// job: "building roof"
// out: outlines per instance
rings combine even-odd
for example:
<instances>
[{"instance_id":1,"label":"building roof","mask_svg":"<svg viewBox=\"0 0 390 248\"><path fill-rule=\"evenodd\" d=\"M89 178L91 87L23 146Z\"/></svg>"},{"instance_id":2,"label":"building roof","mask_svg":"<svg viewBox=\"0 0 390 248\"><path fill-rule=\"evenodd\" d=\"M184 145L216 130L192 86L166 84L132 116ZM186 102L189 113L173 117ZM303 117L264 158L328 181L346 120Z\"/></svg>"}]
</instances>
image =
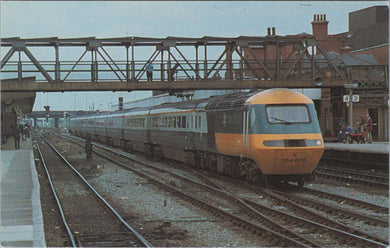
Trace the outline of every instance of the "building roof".
<instances>
[{"instance_id":1,"label":"building roof","mask_svg":"<svg viewBox=\"0 0 390 248\"><path fill-rule=\"evenodd\" d=\"M334 65L339 67L342 66L364 65L377 65L375 58L372 54L360 54L356 55L352 54L340 54L334 51L331 51L326 53L328 57L332 62ZM314 59L318 64L318 65L322 68L328 67L329 65L324 56L324 55L320 54L322 55L316 55L315 54ZM310 68L311 64L309 60L305 57L305 64L306 68Z\"/></svg>"}]
</instances>

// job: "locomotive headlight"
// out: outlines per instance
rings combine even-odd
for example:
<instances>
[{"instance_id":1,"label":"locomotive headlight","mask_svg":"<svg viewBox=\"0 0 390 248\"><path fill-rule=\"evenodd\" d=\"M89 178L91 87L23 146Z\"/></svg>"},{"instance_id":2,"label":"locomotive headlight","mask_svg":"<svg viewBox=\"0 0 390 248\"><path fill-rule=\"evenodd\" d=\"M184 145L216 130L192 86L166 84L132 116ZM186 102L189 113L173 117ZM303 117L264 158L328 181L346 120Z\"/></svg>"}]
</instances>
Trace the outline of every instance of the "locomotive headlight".
<instances>
[{"instance_id":1,"label":"locomotive headlight","mask_svg":"<svg viewBox=\"0 0 390 248\"><path fill-rule=\"evenodd\" d=\"M264 146L271 147L284 147L284 141L282 140L266 140L264 141L263 142Z\"/></svg>"},{"instance_id":2,"label":"locomotive headlight","mask_svg":"<svg viewBox=\"0 0 390 248\"><path fill-rule=\"evenodd\" d=\"M317 140L305 140L306 146L320 146L322 145L322 141L319 139L315 139Z\"/></svg>"}]
</instances>

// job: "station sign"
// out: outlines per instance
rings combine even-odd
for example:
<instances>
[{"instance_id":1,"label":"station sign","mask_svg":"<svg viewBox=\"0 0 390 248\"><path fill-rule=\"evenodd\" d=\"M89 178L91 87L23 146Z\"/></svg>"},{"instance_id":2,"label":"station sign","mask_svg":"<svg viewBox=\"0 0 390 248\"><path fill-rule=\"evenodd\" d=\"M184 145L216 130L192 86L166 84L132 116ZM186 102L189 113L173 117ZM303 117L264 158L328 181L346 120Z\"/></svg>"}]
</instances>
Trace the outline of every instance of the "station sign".
<instances>
[{"instance_id":1,"label":"station sign","mask_svg":"<svg viewBox=\"0 0 390 248\"><path fill-rule=\"evenodd\" d=\"M360 100L360 96L358 95L352 95L352 102L359 102Z\"/></svg>"},{"instance_id":2,"label":"station sign","mask_svg":"<svg viewBox=\"0 0 390 248\"><path fill-rule=\"evenodd\" d=\"M343 95L343 102L350 102L352 100L352 102L359 102L360 100L360 95L352 95L352 98L351 100L349 95Z\"/></svg>"}]
</instances>

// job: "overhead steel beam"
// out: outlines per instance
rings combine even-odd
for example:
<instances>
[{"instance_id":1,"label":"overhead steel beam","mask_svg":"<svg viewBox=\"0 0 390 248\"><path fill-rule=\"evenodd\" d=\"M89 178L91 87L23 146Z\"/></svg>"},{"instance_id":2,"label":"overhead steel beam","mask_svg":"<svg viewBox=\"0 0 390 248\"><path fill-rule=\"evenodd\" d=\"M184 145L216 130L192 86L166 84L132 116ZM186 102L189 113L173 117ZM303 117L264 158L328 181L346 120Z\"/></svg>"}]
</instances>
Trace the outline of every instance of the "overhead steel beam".
<instances>
[{"instance_id":1,"label":"overhead steel beam","mask_svg":"<svg viewBox=\"0 0 390 248\"><path fill-rule=\"evenodd\" d=\"M294 85L293 80L311 80L319 75L324 80L342 80L348 78L348 73L339 67L331 60L312 35L289 35L287 36L252 36L254 37L244 36L230 38L205 36L200 38L172 37L160 38L130 37L106 38L86 37L61 39L57 37L22 39L18 37L4 38L0 39L0 46L11 48L1 60L1 71L4 78L16 75L21 79L25 72L32 73L43 86L47 83L78 83L83 91L85 80L97 83L113 82L117 83L143 81L142 77L145 72L145 63L150 62L158 63L154 71L161 73L161 78L155 78L154 82L166 81L165 75L171 68L171 62L175 61L180 71L181 75L187 77L185 82L196 79L190 82L214 80L214 76L221 72L226 72L223 81L248 78L262 80L266 79L278 83L288 79ZM55 60L42 62L36 59L30 51L28 47L47 47L51 49L55 48ZM59 47L78 47L76 55L80 52L79 48L84 47L85 51L77 61L63 61L60 56ZM135 47L147 47L147 54L152 53L151 57L135 61ZM126 61L120 56L116 58L107 47L126 48ZM324 63L320 62L311 55L308 50L310 46L318 49L324 57ZM195 48L195 59L186 54L187 50L180 49L184 46ZM273 50L282 54L271 58L266 50ZM23 51L31 61L21 61L20 56ZM199 58L199 46L204 48L204 58ZM299 71L294 79L290 78L289 74L294 70ZM15 50L19 52L19 61L14 58ZM92 58L86 58L85 54L90 51ZM311 66L305 63L303 67L301 62L311 62ZM218 52L221 47L225 47L222 53ZM84 75L91 72L91 78ZM282 46L293 46L286 49ZM293 49L287 54L288 49ZM321 67L326 63L326 68ZM90 68L84 67L91 64ZM62 72L66 77L61 77ZM161 54L161 60L157 57ZM31 67L32 63L36 68ZM263 51L255 49L265 49Z\"/></svg>"},{"instance_id":2,"label":"overhead steel beam","mask_svg":"<svg viewBox=\"0 0 390 248\"><path fill-rule=\"evenodd\" d=\"M15 51L14 48L10 48L10 49L1 61L1 70L4 66L12 56L13 55Z\"/></svg>"},{"instance_id":3,"label":"overhead steel beam","mask_svg":"<svg viewBox=\"0 0 390 248\"><path fill-rule=\"evenodd\" d=\"M273 78L272 74L264 64L264 63L261 62L257 57L250 47L248 47L246 48L256 61L264 70L268 75L271 78Z\"/></svg>"},{"instance_id":4,"label":"overhead steel beam","mask_svg":"<svg viewBox=\"0 0 390 248\"><path fill-rule=\"evenodd\" d=\"M282 87L283 88L323 88L344 87L345 84L350 84L352 80L335 80L330 79L324 80L321 87L317 86L315 80L221 80L205 80L197 82L198 81L165 81L141 82L124 82L110 81L95 83L87 82L79 82L75 81L71 82L65 82L58 84L54 84L46 82L34 82L23 84L12 82L3 81L1 85L1 90L5 92L54 92L77 91L123 91L146 90L178 91L185 90L200 90L233 89L261 89Z\"/></svg>"},{"instance_id":5,"label":"overhead steel beam","mask_svg":"<svg viewBox=\"0 0 390 248\"><path fill-rule=\"evenodd\" d=\"M36 67L42 74L46 79L49 82L53 82L53 80L46 70L43 68L39 62L27 48L28 47L25 47L22 49L27 56Z\"/></svg>"}]
</instances>

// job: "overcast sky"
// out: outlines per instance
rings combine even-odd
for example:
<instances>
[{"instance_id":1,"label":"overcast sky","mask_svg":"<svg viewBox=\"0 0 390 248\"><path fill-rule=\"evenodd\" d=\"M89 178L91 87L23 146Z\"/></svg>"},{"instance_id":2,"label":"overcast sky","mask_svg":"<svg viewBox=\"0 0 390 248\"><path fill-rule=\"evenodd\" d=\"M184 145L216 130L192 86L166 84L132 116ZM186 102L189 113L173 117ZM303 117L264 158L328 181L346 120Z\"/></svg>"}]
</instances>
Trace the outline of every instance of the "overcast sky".
<instances>
[{"instance_id":1,"label":"overcast sky","mask_svg":"<svg viewBox=\"0 0 390 248\"><path fill-rule=\"evenodd\" d=\"M25 38L48 37L71 38L93 36L100 38L134 36L161 38L169 36L192 37L215 36L231 37L244 36L265 36L267 27L275 27L278 35L298 34L303 32L312 33L311 23L314 14L326 14L329 22L328 30L330 34L334 34L348 31L348 13L368 7L380 5L388 5L388 1L317 1L313 2L303 1L268 1L264 2L256 1L216 1L201 1L197 2L189 1L115 1L66 1L62 2L54 1L1 1L1 37L18 37ZM124 97L125 102L145 97L151 94L143 92L122 93L102 92L72 92L70 93L38 93L33 110L43 110L43 105L50 105L52 110L64 110L99 109L108 110L111 103L117 103L118 96ZM1 49L2 57L7 50Z\"/></svg>"}]
</instances>

